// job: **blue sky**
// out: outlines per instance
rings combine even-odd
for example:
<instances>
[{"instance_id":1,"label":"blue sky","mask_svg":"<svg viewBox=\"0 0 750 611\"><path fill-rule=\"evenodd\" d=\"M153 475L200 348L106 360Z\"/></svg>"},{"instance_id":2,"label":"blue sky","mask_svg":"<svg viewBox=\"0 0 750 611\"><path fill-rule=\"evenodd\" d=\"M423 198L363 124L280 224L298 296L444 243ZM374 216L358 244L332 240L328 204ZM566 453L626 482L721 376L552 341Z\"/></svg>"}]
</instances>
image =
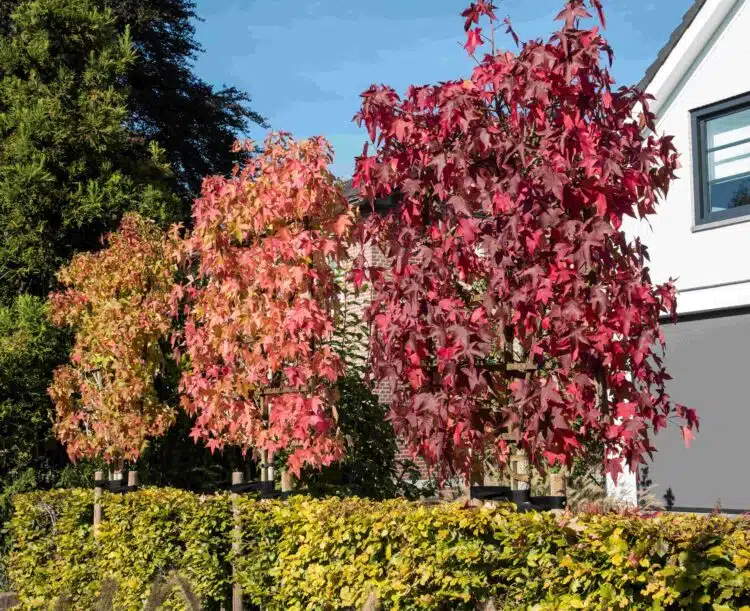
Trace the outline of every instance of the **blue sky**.
<instances>
[{"instance_id":1,"label":"blue sky","mask_svg":"<svg viewBox=\"0 0 750 611\"><path fill-rule=\"evenodd\" d=\"M386 83L403 93L409 84L423 84L458 78L471 73L472 62L461 47L464 39L460 13L470 2L463 0L198 0L198 14L205 20L197 25L197 38L207 51L198 58L196 69L203 78L216 85L234 85L251 93L254 110L266 116L272 128L292 132L298 138L324 134L337 151L333 171L342 178L351 176L355 156L360 154L367 135L351 121L360 104L359 94L373 83ZM615 51L614 75L618 83L631 84L639 80L693 0L604 0L607 19L606 35ZM499 17L509 16L522 40L549 35L556 25L552 20L563 4L562 0L501 0L498 4ZM255 129L248 135L262 140L263 130Z\"/></svg>"}]
</instances>

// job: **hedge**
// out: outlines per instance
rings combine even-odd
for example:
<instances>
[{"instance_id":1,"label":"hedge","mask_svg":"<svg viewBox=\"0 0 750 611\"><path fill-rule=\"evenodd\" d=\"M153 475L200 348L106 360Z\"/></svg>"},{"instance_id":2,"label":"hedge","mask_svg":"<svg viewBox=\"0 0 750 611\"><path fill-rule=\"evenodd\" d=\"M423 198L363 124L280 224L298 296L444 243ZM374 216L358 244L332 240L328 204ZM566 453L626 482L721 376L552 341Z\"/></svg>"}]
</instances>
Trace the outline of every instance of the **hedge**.
<instances>
[{"instance_id":1,"label":"hedge","mask_svg":"<svg viewBox=\"0 0 750 611\"><path fill-rule=\"evenodd\" d=\"M231 499L226 495L202 497L177 490L146 490L126 495L104 495L104 517L100 537L94 542L91 529L92 493L86 490L19 495L10 529L13 542L9 574L26 609L45 609L62 591L72 594L75 608L89 609L105 576L113 575L121 582L115 609L141 610L151 582L174 568L186 577L207 608L216 608L229 593L232 560L236 561L238 581L250 602L269 610L306 609L359 609L373 592L384 609L476 609L479 602L493 599L497 609L750 609L750 520L665 514L652 516L519 514L509 509L466 508L458 504L429 506L400 500L376 502L352 498L317 500L299 496L284 502L241 497L238 511L242 534L242 553L233 560ZM169 608L183 608L175 597Z\"/></svg>"},{"instance_id":2,"label":"hedge","mask_svg":"<svg viewBox=\"0 0 750 611\"><path fill-rule=\"evenodd\" d=\"M174 569L187 579L208 610L216 608L229 596L231 573L229 562L232 522L231 503L228 495L203 496L172 489L148 489L124 495L105 493L103 499L104 517L96 542L93 536L93 492L77 489L25 494L15 497L15 512L10 524L11 548L8 574L25 609L49 609L50 602L69 595L74 609L93 609L104 579L112 576L119 583L113 607L119 611L141 610L153 583ZM181 609L185 607L174 597L164 607Z\"/></svg>"}]
</instances>

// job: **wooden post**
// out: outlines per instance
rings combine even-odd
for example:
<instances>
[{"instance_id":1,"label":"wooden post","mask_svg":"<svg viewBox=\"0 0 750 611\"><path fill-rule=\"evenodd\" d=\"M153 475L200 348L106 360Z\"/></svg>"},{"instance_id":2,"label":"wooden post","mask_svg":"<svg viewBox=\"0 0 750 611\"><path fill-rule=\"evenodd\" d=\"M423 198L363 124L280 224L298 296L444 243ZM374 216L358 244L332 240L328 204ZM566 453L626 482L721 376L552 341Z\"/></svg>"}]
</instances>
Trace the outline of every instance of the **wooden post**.
<instances>
[{"instance_id":1,"label":"wooden post","mask_svg":"<svg viewBox=\"0 0 750 611\"><path fill-rule=\"evenodd\" d=\"M234 520L232 550L236 557L241 551L241 528L239 518L238 493L232 492L231 499L232 497L233 522ZM232 571L233 575L232 588L232 611L243 611L242 589L237 580L237 572L233 563ZM232 474L232 486L244 483L244 473L240 471L234 471Z\"/></svg>"},{"instance_id":2,"label":"wooden post","mask_svg":"<svg viewBox=\"0 0 750 611\"><path fill-rule=\"evenodd\" d=\"M99 531L102 519L102 509L101 500L103 489L100 484L95 484L94 493L93 529L94 538L98 536ZM94 478L96 482L101 482L104 478L104 471L95 471Z\"/></svg>"},{"instance_id":3,"label":"wooden post","mask_svg":"<svg viewBox=\"0 0 750 611\"><path fill-rule=\"evenodd\" d=\"M551 473L549 477L550 481L550 495L557 497L566 497L566 481L564 473L560 472L558 473Z\"/></svg>"},{"instance_id":4,"label":"wooden post","mask_svg":"<svg viewBox=\"0 0 750 611\"><path fill-rule=\"evenodd\" d=\"M515 453L511 458L511 490L518 492L528 491L527 494L530 494L531 474L530 463L527 455L521 448L517 448Z\"/></svg>"},{"instance_id":5,"label":"wooden post","mask_svg":"<svg viewBox=\"0 0 750 611\"><path fill-rule=\"evenodd\" d=\"M285 468L281 470L281 488L282 492L286 492L294 490L294 481L291 472Z\"/></svg>"},{"instance_id":6,"label":"wooden post","mask_svg":"<svg viewBox=\"0 0 750 611\"><path fill-rule=\"evenodd\" d=\"M514 489L519 491L530 490L530 483L531 479L530 474L530 464L525 452L521 451L516 455L515 468L515 474L514 481L515 485Z\"/></svg>"},{"instance_id":7,"label":"wooden post","mask_svg":"<svg viewBox=\"0 0 750 611\"><path fill-rule=\"evenodd\" d=\"M130 470L128 473L128 486L129 490L136 490L139 486L139 474L137 470Z\"/></svg>"},{"instance_id":8,"label":"wooden post","mask_svg":"<svg viewBox=\"0 0 750 611\"><path fill-rule=\"evenodd\" d=\"M267 449L261 450L261 482L273 482L273 471L269 464L271 457ZM266 413L266 404L263 393L259 398L261 415L267 417L266 428L270 423L270 411Z\"/></svg>"}]
</instances>

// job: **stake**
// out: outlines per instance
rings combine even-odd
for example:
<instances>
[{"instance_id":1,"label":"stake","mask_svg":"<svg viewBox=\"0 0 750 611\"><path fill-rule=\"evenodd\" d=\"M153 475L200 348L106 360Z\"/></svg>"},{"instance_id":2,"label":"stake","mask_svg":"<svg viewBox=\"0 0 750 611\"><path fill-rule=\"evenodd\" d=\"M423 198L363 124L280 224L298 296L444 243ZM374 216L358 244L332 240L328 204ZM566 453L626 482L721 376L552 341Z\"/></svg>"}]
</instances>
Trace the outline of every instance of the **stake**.
<instances>
[{"instance_id":1,"label":"stake","mask_svg":"<svg viewBox=\"0 0 750 611\"><path fill-rule=\"evenodd\" d=\"M102 519L102 510L101 499L103 491L102 485L97 482L102 482L104 478L104 472L99 470L100 471L95 471L94 478L96 483L94 490L94 502L93 525L93 532L95 539L98 535Z\"/></svg>"},{"instance_id":2,"label":"stake","mask_svg":"<svg viewBox=\"0 0 750 611\"><path fill-rule=\"evenodd\" d=\"M234 522L232 548L235 559L241 551L241 528L239 518L239 507L238 503L239 493L232 492L231 496L232 500L233 522ZM238 582L238 578L235 562L233 562L232 571L233 576L232 583L232 611L243 611L242 589ZM232 486L244 483L244 474L240 471L234 471L232 474Z\"/></svg>"},{"instance_id":3,"label":"stake","mask_svg":"<svg viewBox=\"0 0 750 611\"><path fill-rule=\"evenodd\" d=\"M139 474L137 470L130 470L128 473L128 487L129 491L133 491L139 487Z\"/></svg>"},{"instance_id":4,"label":"stake","mask_svg":"<svg viewBox=\"0 0 750 611\"><path fill-rule=\"evenodd\" d=\"M273 473L269 464L270 458L268 450L264 449L261 453L261 458L262 462L261 467L261 482L273 482ZM263 394L259 397L260 405L260 409L262 416L267 416L266 428L270 425L270 409L267 409L265 403Z\"/></svg>"},{"instance_id":5,"label":"stake","mask_svg":"<svg viewBox=\"0 0 750 611\"><path fill-rule=\"evenodd\" d=\"M286 468L281 470L281 488L282 492L286 492L294 490L294 482L293 477L290 471Z\"/></svg>"},{"instance_id":6,"label":"stake","mask_svg":"<svg viewBox=\"0 0 750 611\"><path fill-rule=\"evenodd\" d=\"M550 473L550 492L551 496L562 497L566 497L566 482L564 473L560 472L561 473Z\"/></svg>"}]
</instances>

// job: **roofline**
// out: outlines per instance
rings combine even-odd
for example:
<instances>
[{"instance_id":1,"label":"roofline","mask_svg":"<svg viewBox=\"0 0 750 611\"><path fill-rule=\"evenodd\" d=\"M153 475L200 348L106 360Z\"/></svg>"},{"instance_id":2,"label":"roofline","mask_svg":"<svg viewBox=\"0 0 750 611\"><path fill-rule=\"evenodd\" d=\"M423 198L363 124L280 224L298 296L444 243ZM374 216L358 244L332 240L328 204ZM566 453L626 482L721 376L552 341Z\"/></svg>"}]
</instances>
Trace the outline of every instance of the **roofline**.
<instances>
[{"instance_id":1,"label":"roofline","mask_svg":"<svg viewBox=\"0 0 750 611\"><path fill-rule=\"evenodd\" d=\"M665 45L658 51L656 59L648 66L643 77L636 87L642 91L645 91L652 81L654 77L692 24L698 14L705 4L707 0L695 0L684 14L680 24L670 35Z\"/></svg>"},{"instance_id":2,"label":"roofline","mask_svg":"<svg viewBox=\"0 0 750 611\"><path fill-rule=\"evenodd\" d=\"M351 179L344 182L343 187L344 194L350 205L358 207L366 214L372 209L376 212L384 212L395 207L398 198L395 194L382 198L376 198L374 202L371 206L367 206L368 202L363 200L358 190L353 186L353 182Z\"/></svg>"},{"instance_id":3,"label":"roofline","mask_svg":"<svg viewBox=\"0 0 750 611\"><path fill-rule=\"evenodd\" d=\"M671 103L674 93L700 62L706 50L711 48L717 38L724 31L726 26L745 4L745 0L695 0L693 4L684 17L679 27L673 32L667 44L659 53L657 58L639 84L640 89L650 94L656 99L651 103L651 111L658 115L665 106Z\"/></svg>"}]
</instances>

